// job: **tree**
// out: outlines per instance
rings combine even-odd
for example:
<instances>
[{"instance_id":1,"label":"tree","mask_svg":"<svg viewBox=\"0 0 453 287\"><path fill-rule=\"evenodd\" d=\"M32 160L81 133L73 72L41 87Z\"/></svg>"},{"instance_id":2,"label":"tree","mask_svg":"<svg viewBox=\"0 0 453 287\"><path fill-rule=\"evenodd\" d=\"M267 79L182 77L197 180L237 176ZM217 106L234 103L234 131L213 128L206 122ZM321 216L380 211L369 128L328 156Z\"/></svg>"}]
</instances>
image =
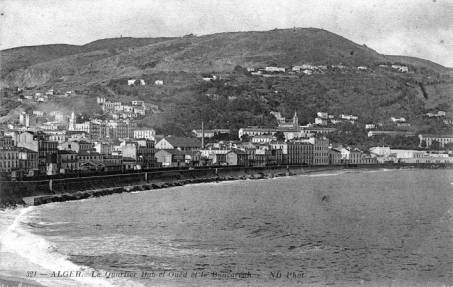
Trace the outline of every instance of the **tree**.
<instances>
[{"instance_id":1,"label":"tree","mask_svg":"<svg viewBox=\"0 0 453 287\"><path fill-rule=\"evenodd\" d=\"M439 142L435 140L433 140L430 146L430 149L436 150L440 150L441 149L441 145L440 142Z\"/></svg>"},{"instance_id":2,"label":"tree","mask_svg":"<svg viewBox=\"0 0 453 287\"><path fill-rule=\"evenodd\" d=\"M453 142L449 142L451 143L448 143L444 145L445 149L452 151L453 151Z\"/></svg>"},{"instance_id":3,"label":"tree","mask_svg":"<svg viewBox=\"0 0 453 287\"><path fill-rule=\"evenodd\" d=\"M251 138L249 135L245 134L243 136L242 134L241 141L244 142L250 142Z\"/></svg>"},{"instance_id":4,"label":"tree","mask_svg":"<svg viewBox=\"0 0 453 287\"><path fill-rule=\"evenodd\" d=\"M420 144L420 147L423 149L427 148L427 145L426 140L422 140Z\"/></svg>"},{"instance_id":5,"label":"tree","mask_svg":"<svg viewBox=\"0 0 453 287\"><path fill-rule=\"evenodd\" d=\"M277 131L275 134L275 136L278 142L279 141L284 141L285 139L284 133L281 131Z\"/></svg>"}]
</instances>

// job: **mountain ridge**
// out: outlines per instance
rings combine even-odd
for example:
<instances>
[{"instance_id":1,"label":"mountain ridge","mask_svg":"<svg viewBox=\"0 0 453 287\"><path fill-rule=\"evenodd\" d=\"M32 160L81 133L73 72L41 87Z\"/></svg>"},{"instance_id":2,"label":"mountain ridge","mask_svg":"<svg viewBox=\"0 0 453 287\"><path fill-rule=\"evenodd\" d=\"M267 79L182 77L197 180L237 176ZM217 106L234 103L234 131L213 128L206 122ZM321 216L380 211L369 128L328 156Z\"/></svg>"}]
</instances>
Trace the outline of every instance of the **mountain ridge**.
<instances>
[{"instance_id":1,"label":"mountain ridge","mask_svg":"<svg viewBox=\"0 0 453 287\"><path fill-rule=\"evenodd\" d=\"M32 86L41 85L52 79L83 74L88 71L92 74L103 74L99 81L107 79L111 72L113 77L124 76L130 72L132 76L142 72L157 71L194 71L199 72L232 70L236 65L247 66L254 66L270 64L283 65L293 65L305 63L324 64L373 65L386 62L403 62L434 71L438 73L451 73L450 69L434 62L413 57L389 55L383 55L366 46L355 43L341 36L323 29L311 28L297 28L293 29L276 29L269 31L225 32L198 36L146 38L136 38L130 37L101 39L80 45L55 44L12 48L0 51L0 73L3 86L26 85L29 81ZM63 67L66 60L71 64Z\"/></svg>"},{"instance_id":2,"label":"mountain ridge","mask_svg":"<svg viewBox=\"0 0 453 287\"><path fill-rule=\"evenodd\" d=\"M266 31L228 32L197 36L192 35L170 38L125 38L103 39L85 44L77 48L66 46L52 56L54 46L33 48L28 61L16 63L12 60L27 52L27 47L8 52L0 51L1 59L10 57L11 67L2 66L1 83L3 87L26 87L26 93L44 92L50 89L63 93L70 90L75 92L69 98L57 99L55 105L65 112L69 109L83 111L90 115L102 113L96 102L96 97L104 97L108 100L126 102L137 99L158 107L158 112L147 114L139 124L155 127L160 131L179 135L198 127L199 118L203 116L207 128L226 127L234 129L249 125L273 125L270 111L279 111L285 116L292 116L297 109L301 123L313 122L317 111L324 111L335 114L348 113L357 115L365 121L387 123L391 117L404 117L414 125L410 129L427 131L429 127L444 125L424 117L427 112L439 110L446 111L449 118L453 118L453 102L450 97L453 92L453 75L450 69L427 60L404 56L383 55L365 45L361 45L326 30L314 28L297 28ZM245 68L257 68L274 65L288 67L303 64L324 65L329 67L310 76L305 74L253 76ZM146 86L129 86L126 81L131 78L140 78L146 81ZM206 82L201 79L206 74L219 74L220 80ZM392 64L408 65L409 72L404 72L392 68ZM26 103L24 108L40 108L40 103ZM13 103L17 96L11 91L6 98ZM8 115L11 109L6 105L1 114ZM162 80L164 85L154 85L155 80ZM15 103L10 107L16 107L21 103Z\"/></svg>"}]
</instances>

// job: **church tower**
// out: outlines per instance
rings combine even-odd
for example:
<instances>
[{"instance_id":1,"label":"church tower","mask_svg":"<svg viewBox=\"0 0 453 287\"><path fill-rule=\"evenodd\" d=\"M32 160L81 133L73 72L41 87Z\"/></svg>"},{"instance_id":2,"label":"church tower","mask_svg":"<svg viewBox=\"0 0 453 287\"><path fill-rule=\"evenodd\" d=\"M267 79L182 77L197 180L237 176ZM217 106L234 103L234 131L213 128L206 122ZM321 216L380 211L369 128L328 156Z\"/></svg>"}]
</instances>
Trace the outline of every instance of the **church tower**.
<instances>
[{"instance_id":1,"label":"church tower","mask_svg":"<svg viewBox=\"0 0 453 287\"><path fill-rule=\"evenodd\" d=\"M298 118L296 110L293 117L293 127L298 130L299 129L299 125Z\"/></svg>"},{"instance_id":2,"label":"church tower","mask_svg":"<svg viewBox=\"0 0 453 287\"><path fill-rule=\"evenodd\" d=\"M76 120L74 112L72 112L69 120L69 125L68 130L73 131L75 130L75 126Z\"/></svg>"}]
</instances>

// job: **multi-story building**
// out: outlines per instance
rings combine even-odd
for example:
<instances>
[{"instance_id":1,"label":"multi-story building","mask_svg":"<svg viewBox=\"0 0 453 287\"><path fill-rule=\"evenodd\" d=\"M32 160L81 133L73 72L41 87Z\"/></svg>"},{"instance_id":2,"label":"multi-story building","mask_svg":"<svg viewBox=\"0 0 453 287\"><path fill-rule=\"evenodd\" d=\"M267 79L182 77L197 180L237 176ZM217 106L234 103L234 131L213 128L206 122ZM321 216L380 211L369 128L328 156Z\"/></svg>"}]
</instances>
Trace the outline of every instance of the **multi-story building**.
<instances>
[{"instance_id":1,"label":"multi-story building","mask_svg":"<svg viewBox=\"0 0 453 287\"><path fill-rule=\"evenodd\" d=\"M47 134L50 141L55 141L59 143L62 143L66 141L66 131L45 131L45 134Z\"/></svg>"},{"instance_id":2,"label":"multi-story building","mask_svg":"<svg viewBox=\"0 0 453 287\"><path fill-rule=\"evenodd\" d=\"M362 155L362 151L358 150L359 149L347 148L342 148L341 151L342 159L345 163L350 164L359 164L361 160Z\"/></svg>"},{"instance_id":3,"label":"multi-story building","mask_svg":"<svg viewBox=\"0 0 453 287\"><path fill-rule=\"evenodd\" d=\"M91 171L89 172L98 171L104 171L103 156L98 153L94 151L89 151L83 150L85 151L79 151L77 154L77 158L79 166L80 171Z\"/></svg>"},{"instance_id":4,"label":"multi-story building","mask_svg":"<svg viewBox=\"0 0 453 287\"><path fill-rule=\"evenodd\" d=\"M123 167L123 157L118 155L114 155L104 154L103 156L104 170L107 171L121 171Z\"/></svg>"},{"instance_id":5,"label":"multi-story building","mask_svg":"<svg viewBox=\"0 0 453 287\"><path fill-rule=\"evenodd\" d=\"M256 135L258 136L253 136L251 140L252 143L263 144L267 144L273 141L275 141L278 139L273 135Z\"/></svg>"},{"instance_id":6,"label":"multi-story building","mask_svg":"<svg viewBox=\"0 0 453 287\"><path fill-rule=\"evenodd\" d=\"M283 155L281 149L275 149L268 145L264 145L254 149L247 149L246 151L248 155L248 159L249 165L256 166L262 166L279 165L283 163Z\"/></svg>"},{"instance_id":7,"label":"multi-story building","mask_svg":"<svg viewBox=\"0 0 453 287\"><path fill-rule=\"evenodd\" d=\"M122 143L122 156L125 157L132 158L137 161L137 165L140 165L142 169L150 168L155 166L155 157L154 142L150 140L144 139L142 140L130 141Z\"/></svg>"},{"instance_id":8,"label":"multi-story building","mask_svg":"<svg viewBox=\"0 0 453 287\"><path fill-rule=\"evenodd\" d=\"M103 155L107 155L112 154L113 150L113 148L112 144L104 142L95 142L94 145L94 150L99 153Z\"/></svg>"},{"instance_id":9,"label":"multi-story building","mask_svg":"<svg viewBox=\"0 0 453 287\"><path fill-rule=\"evenodd\" d=\"M277 132L276 129L272 128L251 127L246 127L248 128L240 128L238 132L238 135L241 140L244 135L246 135L251 137L255 136L269 134L273 135Z\"/></svg>"},{"instance_id":10,"label":"multi-story building","mask_svg":"<svg viewBox=\"0 0 453 287\"><path fill-rule=\"evenodd\" d=\"M38 159L38 153L29 149L25 148L18 148L19 154L19 168L25 176L26 175L32 176L39 172Z\"/></svg>"},{"instance_id":11,"label":"multi-story building","mask_svg":"<svg viewBox=\"0 0 453 287\"><path fill-rule=\"evenodd\" d=\"M20 174L25 176L34 175L38 170L38 153L34 151L24 148L20 147L8 146L0 147L0 172L7 173L15 172L16 176Z\"/></svg>"},{"instance_id":12,"label":"multi-story building","mask_svg":"<svg viewBox=\"0 0 453 287\"><path fill-rule=\"evenodd\" d=\"M13 171L19 170L20 167L19 162L19 151L16 147L12 147L11 146L7 147L0 147L0 172L5 173L9 173Z\"/></svg>"},{"instance_id":13,"label":"multi-story building","mask_svg":"<svg viewBox=\"0 0 453 287\"><path fill-rule=\"evenodd\" d=\"M68 173L75 172L79 170L79 165L78 156L77 152L76 152L72 150L60 150L58 151L57 162L57 167L59 171L59 173Z\"/></svg>"},{"instance_id":14,"label":"multi-story building","mask_svg":"<svg viewBox=\"0 0 453 287\"><path fill-rule=\"evenodd\" d=\"M11 136L2 135L4 136L0 136L0 147L4 147L13 146L14 144L13 137Z\"/></svg>"},{"instance_id":15,"label":"multi-story building","mask_svg":"<svg viewBox=\"0 0 453 287\"><path fill-rule=\"evenodd\" d=\"M121 121L112 121L108 123L109 131L109 137L113 139L122 139L133 138L134 130L136 130L137 125L136 122L135 122L128 120L125 120Z\"/></svg>"},{"instance_id":16,"label":"multi-story building","mask_svg":"<svg viewBox=\"0 0 453 287\"><path fill-rule=\"evenodd\" d=\"M155 140L155 137L156 133L154 129L149 128L147 129L138 129L133 131L133 138L138 139L144 139Z\"/></svg>"},{"instance_id":17,"label":"multi-story building","mask_svg":"<svg viewBox=\"0 0 453 287\"><path fill-rule=\"evenodd\" d=\"M328 154L329 152L329 165L337 165L342 164L342 159L341 161L342 156L341 151L340 151L336 149L332 148L333 149L329 149Z\"/></svg>"},{"instance_id":18,"label":"multi-story building","mask_svg":"<svg viewBox=\"0 0 453 287\"><path fill-rule=\"evenodd\" d=\"M78 153L82 151L94 151L93 143L81 140L82 141L70 141L62 143L59 147L60 150L70 150L75 152Z\"/></svg>"},{"instance_id":19,"label":"multi-story building","mask_svg":"<svg viewBox=\"0 0 453 287\"><path fill-rule=\"evenodd\" d=\"M160 166L167 167L180 167L185 166L185 152L182 151L177 149L162 149L157 151L155 155L157 162Z\"/></svg>"},{"instance_id":20,"label":"multi-story building","mask_svg":"<svg viewBox=\"0 0 453 287\"><path fill-rule=\"evenodd\" d=\"M361 164L374 164L378 163L378 162L377 158L363 153L361 150L354 148L342 148L341 151L342 158L342 162L346 163L347 164L354 164L352 165Z\"/></svg>"},{"instance_id":21,"label":"multi-story building","mask_svg":"<svg viewBox=\"0 0 453 287\"><path fill-rule=\"evenodd\" d=\"M326 137L316 136L309 139L309 140L313 145L313 165L328 165L329 163L329 141Z\"/></svg>"},{"instance_id":22,"label":"multi-story building","mask_svg":"<svg viewBox=\"0 0 453 287\"><path fill-rule=\"evenodd\" d=\"M453 143L453 134L448 135L448 134L439 135L429 134L420 134L419 137L421 146L423 142L425 142L425 146L429 148L430 147L432 146L433 142L438 142L441 148L445 147L446 144Z\"/></svg>"},{"instance_id":23,"label":"multi-story building","mask_svg":"<svg viewBox=\"0 0 453 287\"><path fill-rule=\"evenodd\" d=\"M37 133L25 132L19 134L16 138L16 145L19 147L23 147L29 149L33 151L38 152L38 161L39 171L42 173L46 173L48 169L47 166L50 164L56 164L57 158L57 152L58 142L49 140L49 136L43 133Z\"/></svg>"},{"instance_id":24,"label":"multi-story building","mask_svg":"<svg viewBox=\"0 0 453 287\"><path fill-rule=\"evenodd\" d=\"M213 165L226 165L226 154L230 151L227 149L216 149L208 148L210 149L206 149L200 150L200 155L204 161L205 161Z\"/></svg>"},{"instance_id":25,"label":"multi-story building","mask_svg":"<svg viewBox=\"0 0 453 287\"><path fill-rule=\"evenodd\" d=\"M286 147L287 153L284 157L286 164L293 165L313 165L313 144L306 141L296 141L298 140L286 143Z\"/></svg>"}]
</instances>

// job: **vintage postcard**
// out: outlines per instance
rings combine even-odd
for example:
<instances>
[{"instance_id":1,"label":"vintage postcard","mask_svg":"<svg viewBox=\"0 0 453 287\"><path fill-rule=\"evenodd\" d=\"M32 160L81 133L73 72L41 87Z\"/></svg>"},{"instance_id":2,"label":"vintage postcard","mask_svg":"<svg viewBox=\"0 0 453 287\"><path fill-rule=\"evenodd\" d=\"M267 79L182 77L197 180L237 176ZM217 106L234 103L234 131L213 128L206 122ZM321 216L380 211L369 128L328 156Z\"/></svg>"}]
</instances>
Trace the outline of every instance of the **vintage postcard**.
<instances>
[{"instance_id":1,"label":"vintage postcard","mask_svg":"<svg viewBox=\"0 0 453 287\"><path fill-rule=\"evenodd\" d=\"M453 0L246 0L0 0L0 286L60 287L97 286L405 286L453 287Z\"/></svg>"}]
</instances>

